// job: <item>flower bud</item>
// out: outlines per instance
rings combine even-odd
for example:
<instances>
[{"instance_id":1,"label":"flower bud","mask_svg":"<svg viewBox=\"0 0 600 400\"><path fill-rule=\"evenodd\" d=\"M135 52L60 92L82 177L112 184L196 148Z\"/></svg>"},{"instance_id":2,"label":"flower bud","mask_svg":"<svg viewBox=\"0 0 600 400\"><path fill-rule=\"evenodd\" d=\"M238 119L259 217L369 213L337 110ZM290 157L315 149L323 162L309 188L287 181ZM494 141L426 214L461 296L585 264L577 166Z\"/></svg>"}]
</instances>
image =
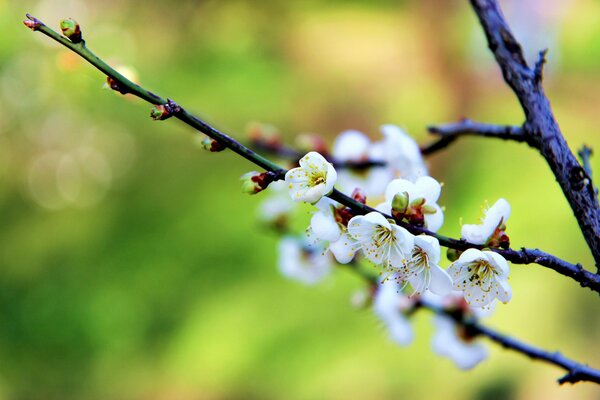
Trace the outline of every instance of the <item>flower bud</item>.
<instances>
[{"instance_id":1,"label":"flower bud","mask_svg":"<svg viewBox=\"0 0 600 400\"><path fill-rule=\"evenodd\" d=\"M438 211L437 210L434 206L426 204L421 207L422 214L434 214Z\"/></svg>"},{"instance_id":2,"label":"flower bud","mask_svg":"<svg viewBox=\"0 0 600 400\"><path fill-rule=\"evenodd\" d=\"M219 142L209 137L205 137L201 142L202 147L206 150L212 152L219 152L225 150L225 146Z\"/></svg>"},{"instance_id":3,"label":"flower bud","mask_svg":"<svg viewBox=\"0 0 600 400\"><path fill-rule=\"evenodd\" d=\"M151 116L153 120L163 120L169 117L170 116L169 112L165 106L163 105L157 105L152 108L150 112L150 116Z\"/></svg>"},{"instance_id":4,"label":"flower bud","mask_svg":"<svg viewBox=\"0 0 600 400\"><path fill-rule=\"evenodd\" d=\"M453 262L457 260L460 256L463 253L460 251L452 248L448 248L446 254L449 261Z\"/></svg>"},{"instance_id":5,"label":"flower bud","mask_svg":"<svg viewBox=\"0 0 600 400\"><path fill-rule=\"evenodd\" d=\"M78 43L82 41L82 36L79 23L71 18L67 18L69 19L64 19L60 21L60 27L62 31L63 35L70 39L74 43Z\"/></svg>"},{"instance_id":6,"label":"flower bud","mask_svg":"<svg viewBox=\"0 0 600 400\"><path fill-rule=\"evenodd\" d=\"M240 179L242 182L242 192L249 194L254 194L258 193L267 188L269 184L273 181L275 174L268 172L260 173L256 171L251 171L241 176Z\"/></svg>"},{"instance_id":7,"label":"flower bud","mask_svg":"<svg viewBox=\"0 0 600 400\"><path fill-rule=\"evenodd\" d=\"M393 197L392 204L392 211L399 214L403 214L407 211L409 197L407 192L402 192L404 193L398 193Z\"/></svg>"},{"instance_id":8,"label":"flower bud","mask_svg":"<svg viewBox=\"0 0 600 400\"><path fill-rule=\"evenodd\" d=\"M279 149L282 145L282 141L281 139L279 130L273 125L256 122L251 122L247 127L247 134L250 140L255 143L263 146L270 149L275 150Z\"/></svg>"},{"instance_id":9,"label":"flower bud","mask_svg":"<svg viewBox=\"0 0 600 400\"><path fill-rule=\"evenodd\" d=\"M367 198L365 192L361 189L356 187L352 193L351 197L358 202L362 204L366 204L366 200Z\"/></svg>"},{"instance_id":10,"label":"flower bud","mask_svg":"<svg viewBox=\"0 0 600 400\"><path fill-rule=\"evenodd\" d=\"M301 152L305 152L314 151L323 155L326 159L329 153L327 144L324 139L320 136L315 134L303 133L304 134L297 135L295 139L296 148Z\"/></svg>"},{"instance_id":11,"label":"flower bud","mask_svg":"<svg viewBox=\"0 0 600 400\"><path fill-rule=\"evenodd\" d=\"M36 18L29 14L25 14L28 19L23 21L24 25L34 31L38 30L43 24Z\"/></svg>"},{"instance_id":12,"label":"flower bud","mask_svg":"<svg viewBox=\"0 0 600 400\"><path fill-rule=\"evenodd\" d=\"M426 200L426 199L422 197L418 197L418 198L413 199L410 203L411 208L419 208L423 206L425 204Z\"/></svg>"}]
</instances>

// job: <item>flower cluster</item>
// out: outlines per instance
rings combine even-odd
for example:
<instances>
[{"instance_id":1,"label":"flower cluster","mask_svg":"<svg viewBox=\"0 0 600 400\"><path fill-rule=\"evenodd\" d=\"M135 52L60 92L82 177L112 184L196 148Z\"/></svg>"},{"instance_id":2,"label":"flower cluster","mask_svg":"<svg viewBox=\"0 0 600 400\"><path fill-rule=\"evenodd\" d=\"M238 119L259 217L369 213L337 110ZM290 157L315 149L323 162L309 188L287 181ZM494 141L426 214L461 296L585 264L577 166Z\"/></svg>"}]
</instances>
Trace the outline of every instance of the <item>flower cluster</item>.
<instances>
[{"instance_id":1,"label":"flower cluster","mask_svg":"<svg viewBox=\"0 0 600 400\"><path fill-rule=\"evenodd\" d=\"M261 208L262 219L286 234L280 245L280 269L285 276L311 285L324 278L332 269L333 264L359 263L361 258L376 266L380 277L378 285L372 289L373 311L388 328L391 338L401 346L412 342L413 334L409 318L413 310L428 301L443 309L465 316L479 317L493 308L496 299L505 303L510 300L512 293L507 281L509 274L508 262L495 249L508 248L509 241L505 231L510 209L508 202L502 198L486 211L479 225L462 225L462 238L472 246L464 251L456 251L447 269L442 266L441 248L436 233L444 224L444 212L438 203L443 185L428 174L417 144L399 128L387 124L381 128L384 139L373 143L363 132L345 131L336 138L330 153L321 142L317 151L311 151L299 160L298 166L285 173L285 183L273 182L266 191L271 193ZM438 354L451 358L461 368L470 369L485 358L488 350L463 331L455 319L440 314L435 317L436 333L433 340L433 348ZM315 207L309 226L303 235L292 235L290 214L298 203L307 203ZM363 215L329 198L336 184L344 190L353 190L351 197L374 210ZM365 172L344 168L338 172L330 160L351 165L372 161L382 163ZM429 234L412 234L424 231Z\"/></svg>"}]
</instances>

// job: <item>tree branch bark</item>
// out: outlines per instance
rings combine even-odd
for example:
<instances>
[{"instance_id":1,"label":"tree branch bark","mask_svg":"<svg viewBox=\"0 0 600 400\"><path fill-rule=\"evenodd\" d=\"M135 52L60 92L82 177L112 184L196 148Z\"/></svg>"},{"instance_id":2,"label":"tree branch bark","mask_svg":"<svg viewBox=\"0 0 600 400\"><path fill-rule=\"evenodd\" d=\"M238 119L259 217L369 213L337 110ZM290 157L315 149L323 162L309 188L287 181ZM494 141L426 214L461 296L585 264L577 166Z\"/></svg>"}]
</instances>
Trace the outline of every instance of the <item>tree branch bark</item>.
<instances>
[{"instance_id":1,"label":"tree branch bark","mask_svg":"<svg viewBox=\"0 0 600 400\"><path fill-rule=\"evenodd\" d=\"M496 0L470 0L485 33L489 47L501 69L504 79L514 92L522 107L526 118L523 128L532 145L538 149L549 165L571 207L596 263L596 267L600 270L600 208L593 184L569 148L556 121L542 85L542 75L545 58L545 51L540 52L540 56L533 69L527 65L520 45L514 37L504 17Z\"/></svg>"}]
</instances>

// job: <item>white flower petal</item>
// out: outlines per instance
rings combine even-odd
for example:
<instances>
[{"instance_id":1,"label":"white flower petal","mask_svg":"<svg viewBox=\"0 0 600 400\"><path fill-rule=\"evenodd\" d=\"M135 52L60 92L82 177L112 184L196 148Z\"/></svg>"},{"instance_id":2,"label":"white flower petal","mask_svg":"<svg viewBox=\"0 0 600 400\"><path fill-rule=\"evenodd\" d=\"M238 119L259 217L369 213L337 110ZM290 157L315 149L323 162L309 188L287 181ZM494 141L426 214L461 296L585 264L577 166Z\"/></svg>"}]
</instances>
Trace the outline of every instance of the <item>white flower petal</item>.
<instances>
[{"instance_id":1,"label":"white flower petal","mask_svg":"<svg viewBox=\"0 0 600 400\"><path fill-rule=\"evenodd\" d=\"M512 297L512 290L510 286L506 280L497 279L496 282L497 287L497 291L496 295L498 299L504 303L506 303L510 301Z\"/></svg>"},{"instance_id":2,"label":"white flower petal","mask_svg":"<svg viewBox=\"0 0 600 400\"><path fill-rule=\"evenodd\" d=\"M369 148L371 143L368 137L360 131L352 130L348 130L339 134L335 140L332 149L332 154L336 160L343 161L359 161L368 157Z\"/></svg>"},{"instance_id":3,"label":"white flower petal","mask_svg":"<svg viewBox=\"0 0 600 400\"><path fill-rule=\"evenodd\" d=\"M475 244L482 245L486 243L488 239L493 233L493 231L482 225L468 224L464 224L461 229L461 237L468 242Z\"/></svg>"},{"instance_id":4,"label":"white flower petal","mask_svg":"<svg viewBox=\"0 0 600 400\"><path fill-rule=\"evenodd\" d=\"M437 265L431 265L430 268L431 276L431 280L429 286L429 290L438 295L445 295L451 292L453 287L453 283L450 277L447 272Z\"/></svg>"},{"instance_id":5,"label":"white flower petal","mask_svg":"<svg viewBox=\"0 0 600 400\"><path fill-rule=\"evenodd\" d=\"M337 261L342 264L346 264L351 261L354 257L356 252L360 248L359 244L346 233L345 232L337 241L330 243L329 249L332 253Z\"/></svg>"},{"instance_id":6,"label":"white flower petal","mask_svg":"<svg viewBox=\"0 0 600 400\"><path fill-rule=\"evenodd\" d=\"M389 183L387 187L385 192L385 196L386 202L391 203L393 199L396 194L406 192L409 196L409 200L413 200L412 197L414 197L416 189L415 188L415 184L405 179L395 179Z\"/></svg>"},{"instance_id":7,"label":"white flower petal","mask_svg":"<svg viewBox=\"0 0 600 400\"><path fill-rule=\"evenodd\" d=\"M425 225L427 229L433 232L437 232L442 226L444 221L444 215L442 209L436 204L430 204L437 209L434 214L425 214L424 217L425 221Z\"/></svg>"},{"instance_id":8,"label":"white flower petal","mask_svg":"<svg viewBox=\"0 0 600 400\"><path fill-rule=\"evenodd\" d=\"M483 251L483 253L487 258L490 264L496 271L499 276L506 278L509 274L509 268L508 263L505 258L501 255L495 252L491 251Z\"/></svg>"},{"instance_id":9,"label":"white flower petal","mask_svg":"<svg viewBox=\"0 0 600 400\"><path fill-rule=\"evenodd\" d=\"M419 189L420 193L426 200L428 204L435 204L439 198L441 191L441 185L438 181L433 178L429 176L424 176L417 179L415 183L416 187Z\"/></svg>"},{"instance_id":10,"label":"white flower petal","mask_svg":"<svg viewBox=\"0 0 600 400\"><path fill-rule=\"evenodd\" d=\"M328 241L333 242L339 239L342 232L339 225L331 212L327 213L323 211L318 211L312 216L311 221L311 227L315 235L320 239Z\"/></svg>"},{"instance_id":11,"label":"white flower petal","mask_svg":"<svg viewBox=\"0 0 600 400\"><path fill-rule=\"evenodd\" d=\"M423 250L427 255L430 263L437 265L440 261L441 250L438 239L434 237L427 235L419 235L414 237L414 244Z\"/></svg>"}]
</instances>

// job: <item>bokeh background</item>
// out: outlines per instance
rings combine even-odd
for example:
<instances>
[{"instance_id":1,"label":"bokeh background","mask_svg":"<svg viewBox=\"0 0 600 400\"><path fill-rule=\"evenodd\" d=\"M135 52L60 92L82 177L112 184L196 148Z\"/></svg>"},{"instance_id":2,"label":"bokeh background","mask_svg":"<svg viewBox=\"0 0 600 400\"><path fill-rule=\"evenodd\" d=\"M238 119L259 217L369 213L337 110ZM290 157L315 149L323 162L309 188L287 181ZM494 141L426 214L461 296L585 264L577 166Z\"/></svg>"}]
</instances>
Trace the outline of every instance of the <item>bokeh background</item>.
<instances>
[{"instance_id":1,"label":"bokeh background","mask_svg":"<svg viewBox=\"0 0 600 400\"><path fill-rule=\"evenodd\" d=\"M553 382L562 371L490 345L492 357L468 373L430 351L432 324L426 312L414 318L418 338L410 348L396 347L370 309L355 310L348 299L363 286L357 278L340 269L319 286L307 287L284 279L276 269L276 236L256 223L256 208L262 197L241 195L239 176L255 167L230 153L209 154L200 148L191 129L175 121L151 122L148 104L102 89L103 76L64 48L21 26L26 11L56 28L60 18L72 16L80 22L90 49L113 64L135 67L142 85L173 99L237 138L244 139L247 123L257 120L277 125L290 143L298 132L316 132L331 141L339 131L354 127L378 139L379 124L394 123L404 127L422 143L429 141L425 126L466 116L488 122L519 124L524 117L515 98L502 81L467 1L432 0L340 1L228 0L163 2L132 0L88 2L70 0L0 1L0 399L348 399L384 398L513 399L599 399L600 390L592 384L560 387ZM445 183L441 203L447 207L444 234L458 236L461 221L475 222L484 202L506 197L514 207L508 230L514 246L538 247L589 267L594 265L568 205L543 159L524 145L467 137L428 160L432 175ZM503 1L519 39L525 43L529 60L543 47L550 47L546 87L561 127L573 150L586 143L600 150L600 2L593 0ZM550 270L533 265L512 267L513 301L498 308L488 324L530 342L600 367L600 319L598 296ZM600 177L599 156L591 161Z\"/></svg>"}]
</instances>

